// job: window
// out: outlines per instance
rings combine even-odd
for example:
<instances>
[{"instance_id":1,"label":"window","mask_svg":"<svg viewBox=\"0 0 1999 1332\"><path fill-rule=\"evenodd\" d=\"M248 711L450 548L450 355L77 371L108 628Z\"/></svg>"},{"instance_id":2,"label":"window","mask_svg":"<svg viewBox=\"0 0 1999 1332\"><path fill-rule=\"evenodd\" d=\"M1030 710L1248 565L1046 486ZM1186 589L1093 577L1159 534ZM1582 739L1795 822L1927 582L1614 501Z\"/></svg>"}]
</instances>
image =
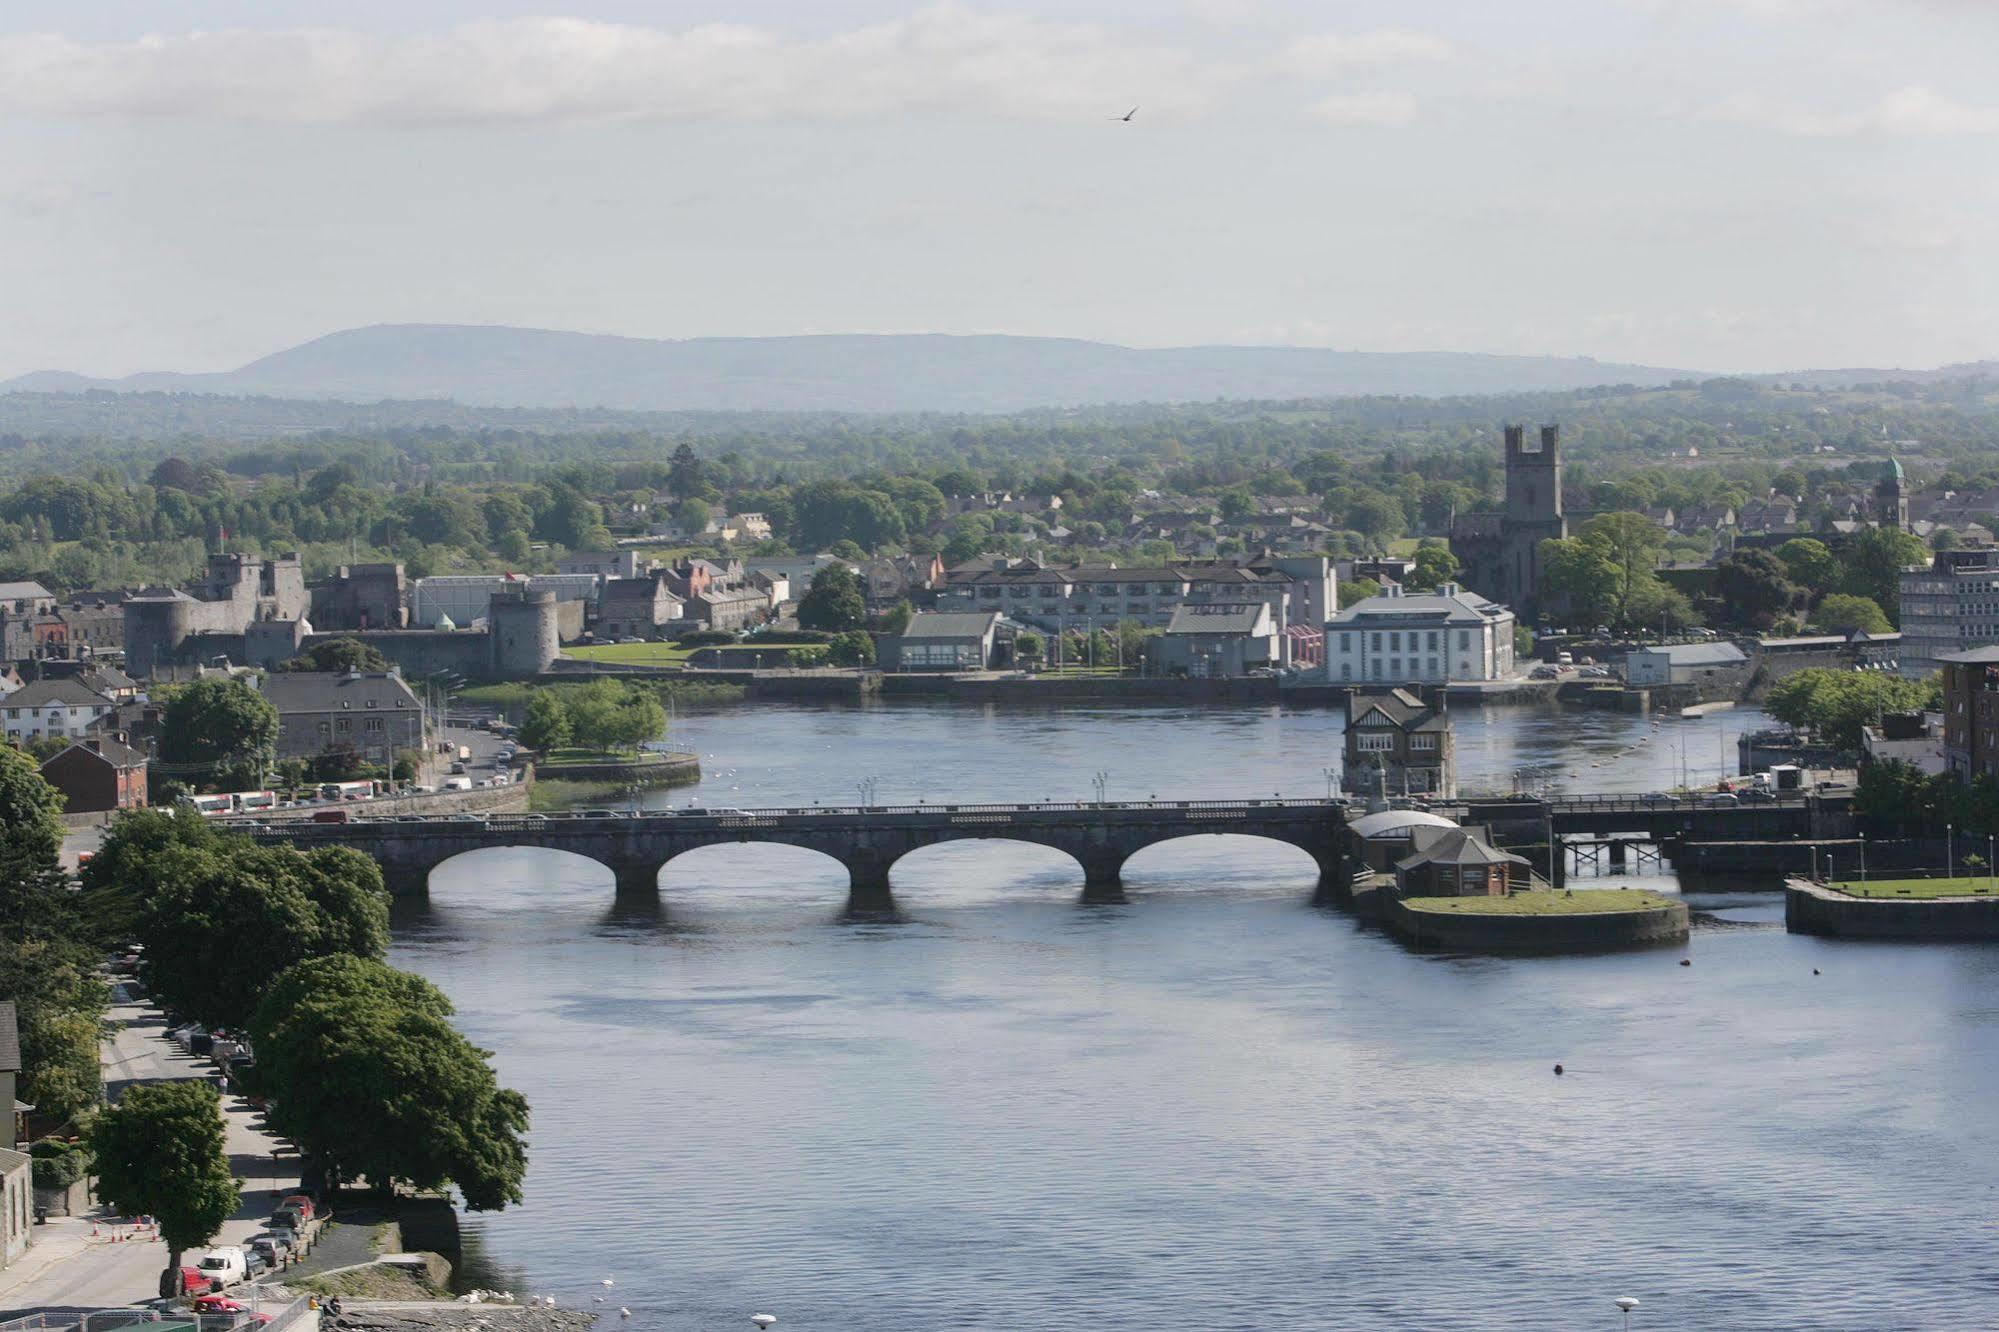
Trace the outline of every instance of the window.
<instances>
[{"instance_id":1,"label":"window","mask_svg":"<svg viewBox=\"0 0 1999 1332\"><path fill-rule=\"evenodd\" d=\"M1390 672L1395 678L1400 678L1403 672L1402 658L1396 657L1390 659Z\"/></svg>"},{"instance_id":2,"label":"window","mask_svg":"<svg viewBox=\"0 0 1999 1332\"><path fill-rule=\"evenodd\" d=\"M340 734L346 734L351 733L352 725L351 719L342 718L337 720L336 732Z\"/></svg>"},{"instance_id":3,"label":"window","mask_svg":"<svg viewBox=\"0 0 1999 1332\"><path fill-rule=\"evenodd\" d=\"M1391 651L1400 651L1401 647L1401 636L1400 632L1394 631L1389 632L1389 641L1388 646Z\"/></svg>"},{"instance_id":4,"label":"window","mask_svg":"<svg viewBox=\"0 0 1999 1332\"><path fill-rule=\"evenodd\" d=\"M384 724L382 718L371 718L366 720L366 730L371 733L381 733L384 729Z\"/></svg>"},{"instance_id":5,"label":"window","mask_svg":"<svg viewBox=\"0 0 1999 1332\"><path fill-rule=\"evenodd\" d=\"M1350 681L1352 677L1352 665L1347 662L1342 662L1340 666L1340 677L1343 682Z\"/></svg>"},{"instance_id":6,"label":"window","mask_svg":"<svg viewBox=\"0 0 1999 1332\"><path fill-rule=\"evenodd\" d=\"M1425 646L1427 650L1433 653L1439 649L1439 636L1438 631L1427 631Z\"/></svg>"},{"instance_id":7,"label":"window","mask_svg":"<svg viewBox=\"0 0 1999 1332\"><path fill-rule=\"evenodd\" d=\"M1364 753L1381 753L1392 752L1395 747L1395 733L1384 731L1364 731L1356 734L1356 751Z\"/></svg>"},{"instance_id":8,"label":"window","mask_svg":"<svg viewBox=\"0 0 1999 1332\"><path fill-rule=\"evenodd\" d=\"M1461 651L1471 649L1471 632L1468 630L1458 630L1458 647Z\"/></svg>"},{"instance_id":9,"label":"window","mask_svg":"<svg viewBox=\"0 0 1999 1332\"><path fill-rule=\"evenodd\" d=\"M1432 733L1420 733L1410 736L1410 748L1415 751L1436 751L1439 747L1437 734Z\"/></svg>"},{"instance_id":10,"label":"window","mask_svg":"<svg viewBox=\"0 0 1999 1332\"><path fill-rule=\"evenodd\" d=\"M371 699L366 702L366 708L372 710L378 706L378 701Z\"/></svg>"}]
</instances>

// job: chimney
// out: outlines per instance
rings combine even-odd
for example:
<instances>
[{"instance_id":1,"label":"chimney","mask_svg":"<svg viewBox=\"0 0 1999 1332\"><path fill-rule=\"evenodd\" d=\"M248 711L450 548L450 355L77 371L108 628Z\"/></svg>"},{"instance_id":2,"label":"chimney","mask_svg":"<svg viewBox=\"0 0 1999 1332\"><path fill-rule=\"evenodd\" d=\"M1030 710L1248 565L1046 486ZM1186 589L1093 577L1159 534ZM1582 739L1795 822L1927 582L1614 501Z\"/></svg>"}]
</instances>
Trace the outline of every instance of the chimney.
<instances>
[{"instance_id":1,"label":"chimney","mask_svg":"<svg viewBox=\"0 0 1999 1332\"><path fill-rule=\"evenodd\" d=\"M82 739L81 743L89 750L96 753L102 753L102 744L100 739L95 737Z\"/></svg>"}]
</instances>

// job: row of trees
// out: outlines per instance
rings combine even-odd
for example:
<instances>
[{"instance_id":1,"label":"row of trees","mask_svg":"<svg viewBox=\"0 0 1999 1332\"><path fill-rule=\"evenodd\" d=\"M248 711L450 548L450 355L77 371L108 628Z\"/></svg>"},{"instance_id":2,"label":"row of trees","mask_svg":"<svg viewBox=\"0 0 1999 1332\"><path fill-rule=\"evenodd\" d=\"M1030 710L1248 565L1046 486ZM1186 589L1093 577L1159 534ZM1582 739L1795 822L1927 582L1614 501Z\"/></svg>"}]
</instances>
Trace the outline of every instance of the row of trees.
<instances>
[{"instance_id":1,"label":"row of trees","mask_svg":"<svg viewBox=\"0 0 1999 1332\"><path fill-rule=\"evenodd\" d=\"M339 848L300 854L220 832L191 813L150 810L123 815L85 871L83 902L102 939L131 939L143 945L148 985L159 1002L212 1026L250 1032L258 1052L257 1086L269 1095L271 1128L296 1143L312 1177L331 1187L362 1178L374 1187L457 1188L474 1211L520 1201L528 1110L519 1094L499 1087L486 1058L450 1025L451 1005L427 982L384 965L389 923L380 869L366 856ZM183 1250L205 1243L238 1203L236 1183L229 1178L216 1094L200 1083L135 1090L97 1117L90 1133L103 1198L124 1212L158 1216L171 1256L165 1286Z\"/></svg>"}]
</instances>

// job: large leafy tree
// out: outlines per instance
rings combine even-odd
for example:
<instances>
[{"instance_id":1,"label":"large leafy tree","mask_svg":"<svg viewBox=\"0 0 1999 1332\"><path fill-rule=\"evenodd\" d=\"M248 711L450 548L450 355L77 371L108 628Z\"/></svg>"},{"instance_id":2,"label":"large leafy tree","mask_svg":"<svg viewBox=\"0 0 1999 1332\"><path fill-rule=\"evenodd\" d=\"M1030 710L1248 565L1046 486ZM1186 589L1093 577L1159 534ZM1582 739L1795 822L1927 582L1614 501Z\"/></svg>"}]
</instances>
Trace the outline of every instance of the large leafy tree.
<instances>
[{"instance_id":1,"label":"large leafy tree","mask_svg":"<svg viewBox=\"0 0 1999 1332\"><path fill-rule=\"evenodd\" d=\"M1656 521L1639 512L1621 511L1597 515L1584 523L1580 530L1580 539L1600 547L1609 565L1616 571L1613 616L1620 622L1630 620L1634 603L1643 600L1656 582L1655 569L1659 552L1665 543L1665 531Z\"/></svg>"},{"instance_id":2,"label":"large leafy tree","mask_svg":"<svg viewBox=\"0 0 1999 1332\"><path fill-rule=\"evenodd\" d=\"M161 723L160 758L193 783L226 790L258 784L273 761L280 717L273 705L251 686L239 680L201 679L177 691L166 706Z\"/></svg>"},{"instance_id":3,"label":"large leafy tree","mask_svg":"<svg viewBox=\"0 0 1999 1332\"><path fill-rule=\"evenodd\" d=\"M235 1027L246 1021L275 976L300 960L337 954L379 958L387 948L387 899L378 865L358 852L334 847L301 854L284 847L259 847L244 838L217 833L188 817L150 811L119 820L85 875L91 903L105 921L123 921L146 951L148 983L161 999L203 1021Z\"/></svg>"},{"instance_id":4,"label":"large leafy tree","mask_svg":"<svg viewBox=\"0 0 1999 1332\"><path fill-rule=\"evenodd\" d=\"M240 1203L240 1186L230 1173L218 1095L206 1081L182 1080L137 1085L127 1089L119 1103L96 1116L88 1138L98 1175L97 1196L125 1215L155 1216L168 1249L168 1264L161 1277L161 1296L177 1294L176 1279L184 1252L207 1244Z\"/></svg>"},{"instance_id":5,"label":"large leafy tree","mask_svg":"<svg viewBox=\"0 0 1999 1332\"><path fill-rule=\"evenodd\" d=\"M568 745L572 735L569 712L562 700L551 688L539 688L529 696L520 733L521 742L529 748L545 752Z\"/></svg>"},{"instance_id":6,"label":"large leafy tree","mask_svg":"<svg viewBox=\"0 0 1999 1332\"><path fill-rule=\"evenodd\" d=\"M1571 621L1588 625L1615 619L1619 600L1620 570L1604 544L1577 537L1545 540L1541 545L1542 591L1544 601L1566 607Z\"/></svg>"},{"instance_id":7,"label":"large leafy tree","mask_svg":"<svg viewBox=\"0 0 1999 1332\"><path fill-rule=\"evenodd\" d=\"M1905 568L1927 564L1929 552L1920 539L1893 528L1868 528L1855 533L1840 553L1844 574L1840 590L1870 599L1887 612L1891 620L1899 621L1900 574Z\"/></svg>"},{"instance_id":8,"label":"large leafy tree","mask_svg":"<svg viewBox=\"0 0 1999 1332\"><path fill-rule=\"evenodd\" d=\"M471 1210L495 1210L520 1201L526 1162L527 1101L516 1092L499 1087L485 1055L451 1026L449 1001L429 982L365 959L345 955L300 963L278 979L250 1024L262 1074L282 1089L270 1112L273 1128L296 1142L330 1181L362 1179L380 1189L399 1183L423 1190L455 1184Z\"/></svg>"},{"instance_id":9,"label":"large leafy tree","mask_svg":"<svg viewBox=\"0 0 1999 1332\"><path fill-rule=\"evenodd\" d=\"M835 564L822 569L814 576L810 587L799 603L797 614L801 627L835 632L859 628L866 618L866 604L858 575L847 566Z\"/></svg>"},{"instance_id":10,"label":"large leafy tree","mask_svg":"<svg viewBox=\"0 0 1999 1332\"><path fill-rule=\"evenodd\" d=\"M1760 628L1767 628L1776 617L1793 607L1799 599L1798 589L1788 578L1785 564L1771 552L1759 549L1743 549L1733 553L1718 566L1715 585L1735 622Z\"/></svg>"},{"instance_id":11,"label":"large leafy tree","mask_svg":"<svg viewBox=\"0 0 1999 1332\"><path fill-rule=\"evenodd\" d=\"M1770 715L1793 726L1806 728L1843 749L1858 749L1863 728L1885 712L1915 711L1940 706L1940 688L1936 680L1916 681L1874 673L1812 668L1789 675L1770 689L1764 706Z\"/></svg>"},{"instance_id":12,"label":"large leafy tree","mask_svg":"<svg viewBox=\"0 0 1999 1332\"><path fill-rule=\"evenodd\" d=\"M1841 593L1834 593L1824 597L1812 617L1812 623L1827 631L1847 631L1858 630L1871 634L1889 633L1891 626L1888 618L1879 605L1868 598Z\"/></svg>"},{"instance_id":13,"label":"large leafy tree","mask_svg":"<svg viewBox=\"0 0 1999 1332\"><path fill-rule=\"evenodd\" d=\"M1776 555L1785 566L1789 579L1814 598L1822 597L1834 587L1842 572L1839 562L1825 543L1814 538L1800 537L1785 542L1777 548Z\"/></svg>"}]
</instances>

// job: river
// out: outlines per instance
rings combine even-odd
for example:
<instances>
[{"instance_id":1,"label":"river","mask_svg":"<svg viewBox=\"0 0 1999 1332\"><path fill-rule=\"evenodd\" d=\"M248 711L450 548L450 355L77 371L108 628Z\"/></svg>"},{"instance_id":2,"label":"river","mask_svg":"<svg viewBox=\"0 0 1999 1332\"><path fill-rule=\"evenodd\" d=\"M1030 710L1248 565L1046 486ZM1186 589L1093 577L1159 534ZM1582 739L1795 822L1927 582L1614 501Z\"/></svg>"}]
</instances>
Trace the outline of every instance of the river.
<instances>
[{"instance_id":1,"label":"river","mask_svg":"<svg viewBox=\"0 0 1999 1332\"><path fill-rule=\"evenodd\" d=\"M1786 935L1775 893L1701 898L1688 948L1548 959L1417 955L1311 899L1314 869L1294 848L1226 836L1154 846L1128 864L1126 904L1083 905L1080 869L1052 850L1001 842L938 846L897 865L901 920L844 920L845 871L803 850L738 845L695 852L667 868L657 909L614 903L608 871L555 853L487 851L439 869L428 905L400 911L392 958L448 992L464 1028L535 1108L526 1206L466 1223L484 1279L607 1311L648 1332L747 1327L750 1312L777 1313L782 1329L1494 1329L1615 1328L1614 1296L1642 1299L1633 1328L1921 1329L1999 1326L1991 1252L1999 1123L1999 949L1844 943ZM1319 793L1340 750L1336 713L1273 708L1008 710L899 704L862 708L759 707L680 719L674 740L703 754L704 784L651 799L733 805L851 801L870 777L881 801L1087 798L1100 771L1110 798ZM1458 715L1459 778L1467 789L1637 790L1715 776L1753 712L1663 723L1604 713L1513 707Z\"/></svg>"}]
</instances>

